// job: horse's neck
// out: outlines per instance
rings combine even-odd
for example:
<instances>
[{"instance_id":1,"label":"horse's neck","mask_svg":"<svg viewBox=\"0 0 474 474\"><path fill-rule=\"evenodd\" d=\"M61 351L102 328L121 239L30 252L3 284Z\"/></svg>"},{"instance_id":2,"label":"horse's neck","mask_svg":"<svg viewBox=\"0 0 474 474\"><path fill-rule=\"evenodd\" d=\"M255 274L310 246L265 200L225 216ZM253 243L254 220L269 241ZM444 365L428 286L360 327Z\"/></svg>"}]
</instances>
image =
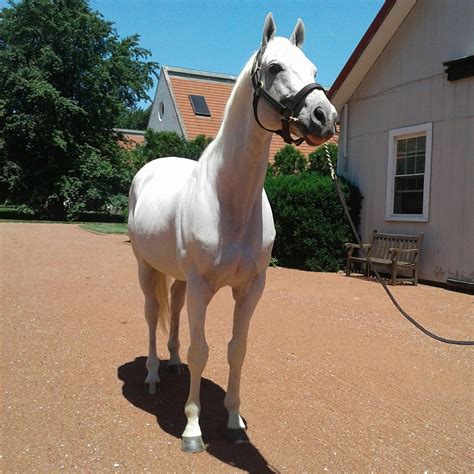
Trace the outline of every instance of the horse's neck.
<instances>
[{"instance_id":1,"label":"horse's neck","mask_svg":"<svg viewBox=\"0 0 474 474\"><path fill-rule=\"evenodd\" d=\"M256 203L260 201L263 186L268 163L268 156L271 139L271 134L260 127L254 119L252 105L252 87L248 72L244 71L238 80L228 106L222 126L216 138L201 161L204 169L207 185L211 185L215 191L220 204L232 213L234 218L242 224L247 222Z\"/></svg>"}]
</instances>

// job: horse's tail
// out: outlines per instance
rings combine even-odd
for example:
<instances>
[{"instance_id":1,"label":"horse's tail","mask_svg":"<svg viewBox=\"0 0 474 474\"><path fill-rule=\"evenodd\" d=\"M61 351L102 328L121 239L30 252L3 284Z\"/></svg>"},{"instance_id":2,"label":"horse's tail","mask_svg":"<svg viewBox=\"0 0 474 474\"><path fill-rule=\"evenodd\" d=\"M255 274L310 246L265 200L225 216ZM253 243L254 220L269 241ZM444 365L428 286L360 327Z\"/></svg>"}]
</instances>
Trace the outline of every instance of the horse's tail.
<instances>
[{"instance_id":1,"label":"horse's tail","mask_svg":"<svg viewBox=\"0 0 474 474\"><path fill-rule=\"evenodd\" d=\"M156 282L155 289L157 299L159 303L158 323L165 333L169 333L170 321L170 313L169 290L170 285L169 282L169 277L161 272L157 272Z\"/></svg>"}]
</instances>

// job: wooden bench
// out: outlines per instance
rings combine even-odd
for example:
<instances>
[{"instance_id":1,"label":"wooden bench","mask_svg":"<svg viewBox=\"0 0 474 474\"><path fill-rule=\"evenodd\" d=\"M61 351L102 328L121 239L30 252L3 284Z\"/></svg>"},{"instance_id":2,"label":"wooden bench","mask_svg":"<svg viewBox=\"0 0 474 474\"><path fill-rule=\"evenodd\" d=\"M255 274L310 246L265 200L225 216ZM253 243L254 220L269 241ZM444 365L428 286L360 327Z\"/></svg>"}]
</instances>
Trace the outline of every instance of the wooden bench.
<instances>
[{"instance_id":1,"label":"wooden bench","mask_svg":"<svg viewBox=\"0 0 474 474\"><path fill-rule=\"evenodd\" d=\"M389 267L391 276L391 284L396 285L398 281L412 281L416 286L418 282L418 264L422 247L423 238L423 234L415 235L402 235L383 233L379 233L374 230L370 244L363 244L371 260L375 264ZM346 243L345 248L347 249L346 270L346 275L350 277L351 266L355 261L365 265L366 275L370 276L370 267L367 260L362 253L358 244L350 243ZM411 270L413 276L409 278L397 278L397 270ZM356 256L353 252L359 248Z\"/></svg>"}]
</instances>

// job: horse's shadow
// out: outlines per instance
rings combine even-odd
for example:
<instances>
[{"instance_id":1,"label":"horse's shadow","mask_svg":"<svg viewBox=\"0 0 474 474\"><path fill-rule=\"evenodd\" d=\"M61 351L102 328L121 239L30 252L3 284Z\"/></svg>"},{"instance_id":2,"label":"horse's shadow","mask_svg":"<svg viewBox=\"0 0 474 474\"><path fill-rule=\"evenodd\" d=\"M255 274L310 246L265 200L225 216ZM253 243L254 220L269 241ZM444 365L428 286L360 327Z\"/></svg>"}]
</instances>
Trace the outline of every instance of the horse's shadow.
<instances>
[{"instance_id":1,"label":"horse's shadow","mask_svg":"<svg viewBox=\"0 0 474 474\"><path fill-rule=\"evenodd\" d=\"M161 361L159 374L161 381L157 389L157 395L146 394L144 382L146 376L145 357L138 357L134 361L128 362L118 368L117 374L119 379L123 382L122 392L125 398L135 406L155 416L160 427L166 432L179 439L186 425L186 419L184 413L184 408L189 388L189 372L187 366L184 366L184 375L172 375L166 369L167 361ZM201 387L201 413L200 422L204 441L207 446L207 452L224 462L230 465L251 473L270 473L277 472L268 463L253 444L234 445L224 440L224 432L227 421L227 413L223 404L225 393L223 389L209 379L202 378ZM180 449L178 441L175 449Z\"/></svg>"}]
</instances>

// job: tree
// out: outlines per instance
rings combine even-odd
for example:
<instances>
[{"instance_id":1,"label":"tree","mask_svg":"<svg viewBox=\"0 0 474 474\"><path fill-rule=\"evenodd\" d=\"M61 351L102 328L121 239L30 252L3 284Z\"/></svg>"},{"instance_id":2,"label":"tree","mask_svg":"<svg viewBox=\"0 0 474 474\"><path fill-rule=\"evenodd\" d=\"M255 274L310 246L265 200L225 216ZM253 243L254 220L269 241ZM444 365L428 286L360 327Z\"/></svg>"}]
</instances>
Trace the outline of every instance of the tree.
<instances>
[{"instance_id":1,"label":"tree","mask_svg":"<svg viewBox=\"0 0 474 474\"><path fill-rule=\"evenodd\" d=\"M151 106L147 107L149 108L143 109L138 107L128 108L123 111L119 116L116 123L116 127L125 129L144 130L147 128L149 119L151 112Z\"/></svg>"},{"instance_id":2,"label":"tree","mask_svg":"<svg viewBox=\"0 0 474 474\"><path fill-rule=\"evenodd\" d=\"M326 156L325 145L322 145L313 152L308 155L309 163L309 171L315 172L323 176L330 176L330 168ZM334 143L328 143L327 145L331 159L334 169L337 169L338 145Z\"/></svg>"},{"instance_id":3,"label":"tree","mask_svg":"<svg viewBox=\"0 0 474 474\"><path fill-rule=\"evenodd\" d=\"M305 156L297 149L294 146L287 144L276 153L274 157L274 163L269 166L269 173L276 176L279 175L290 175L299 173L305 171L307 164Z\"/></svg>"},{"instance_id":4,"label":"tree","mask_svg":"<svg viewBox=\"0 0 474 474\"><path fill-rule=\"evenodd\" d=\"M172 156L192 159L193 160L198 160L207 146L213 139L200 134L194 139L189 141L174 132L158 132L148 129L145 133L145 144L136 148L133 152L137 158L136 161L144 164L154 159L164 157Z\"/></svg>"},{"instance_id":5,"label":"tree","mask_svg":"<svg viewBox=\"0 0 474 474\"><path fill-rule=\"evenodd\" d=\"M140 47L138 34L120 39L112 23L104 20L100 13L91 10L86 0L24 0L0 10L0 165L2 169L2 196L43 216L65 217L73 209L80 207L86 210L108 210L117 195L125 194L127 186L122 180L112 179L111 175L119 173L125 162L112 129L125 108L133 108L138 101L148 98L146 91L152 86L152 76L158 64L147 60L151 53ZM107 168L110 179L105 180L109 185L101 187L99 198L78 203L85 193L70 192L84 187L79 185L86 178L97 179ZM96 165L103 168L100 173L90 164L92 159Z\"/></svg>"}]
</instances>

